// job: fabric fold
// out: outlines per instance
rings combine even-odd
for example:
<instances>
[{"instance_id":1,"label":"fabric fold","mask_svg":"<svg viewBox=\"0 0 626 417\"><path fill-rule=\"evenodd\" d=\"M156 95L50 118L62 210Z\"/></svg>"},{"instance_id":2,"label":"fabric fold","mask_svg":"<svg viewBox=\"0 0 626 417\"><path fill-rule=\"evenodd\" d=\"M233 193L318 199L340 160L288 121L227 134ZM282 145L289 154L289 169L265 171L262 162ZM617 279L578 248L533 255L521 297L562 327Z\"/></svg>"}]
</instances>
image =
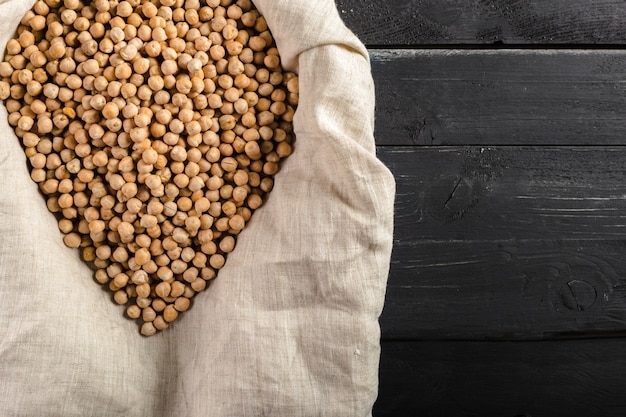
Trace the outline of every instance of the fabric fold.
<instances>
[{"instance_id":1,"label":"fabric fold","mask_svg":"<svg viewBox=\"0 0 626 417\"><path fill-rule=\"evenodd\" d=\"M358 53L365 57L369 56L364 46L352 32L346 27L337 10L334 0L321 0L317 1L301 0L252 0L265 18L277 44L284 67L289 70L298 72L298 56L303 52L309 49L325 45L336 44Z\"/></svg>"},{"instance_id":2,"label":"fabric fold","mask_svg":"<svg viewBox=\"0 0 626 417\"><path fill-rule=\"evenodd\" d=\"M392 244L395 183L390 172L376 157L374 135L375 93L366 49L342 22L333 0L254 0L274 35L285 68L300 73L300 102L294 121L296 140L293 154L282 164L271 193L238 238L236 247L208 289L194 298L192 308L163 332L151 338L140 337L135 324L122 316L122 311L93 280L91 270L74 251L64 247L54 218L29 177L18 141L6 120L6 113L0 114L0 162L0 195L0 317L0 414L21 417L44 415L53 417L112 416L146 417L265 416L370 416L377 395L380 346L379 318L383 305ZM12 0L0 4L2 49L30 4Z\"/></svg>"},{"instance_id":3,"label":"fabric fold","mask_svg":"<svg viewBox=\"0 0 626 417\"><path fill-rule=\"evenodd\" d=\"M395 186L391 172L376 158L374 138L374 88L366 49L344 26L332 1L272 1L256 0L256 4L264 15L277 42L283 63L287 68L298 69L300 81L300 101L294 122L296 136L295 151L283 164L275 179L275 186L265 205L256 212L253 219L239 237L236 251L230 254L227 264L208 291L201 295L190 314L193 318L175 330L177 339L186 341L177 345L179 360L205 352L199 361L185 367L182 372L187 390L175 389L181 397L173 404L189 404L185 412L191 415L222 398L240 398L220 408L224 415L280 415L301 416L320 415L369 416L377 394L377 377L380 349L378 318L383 306L393 233L393 206ZM232 349L227 351L211 346L210 340L227 340ZM239 378L228 378L230 369L235 369ZM190 394L199 391L208 392L207 398ZM211 386L211 379L223 381L219 386ZM213 369L213 374L203 374L202 369ZM246 388L257 384L257 391Z\"/></svg>"}]
</instances>

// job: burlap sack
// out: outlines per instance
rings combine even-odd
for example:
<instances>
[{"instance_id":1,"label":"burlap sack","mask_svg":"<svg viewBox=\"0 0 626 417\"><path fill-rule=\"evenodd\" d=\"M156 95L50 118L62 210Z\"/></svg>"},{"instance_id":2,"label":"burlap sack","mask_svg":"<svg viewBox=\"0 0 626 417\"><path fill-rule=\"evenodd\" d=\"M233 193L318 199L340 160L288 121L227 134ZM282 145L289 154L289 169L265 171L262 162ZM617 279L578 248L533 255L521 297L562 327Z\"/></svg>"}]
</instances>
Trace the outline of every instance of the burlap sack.
<instances>
[{"instance_id":1,"label":"burlap sack","mask_svg":"<svg viewBox=\"0 0 626 417\"><path fill-rule=\"evenodd\" d=\"M80 259L77 252L63 246L62 237L35 184L30 180L23 151L6 120L6 108L0 107L0 416L125 416L129 417L228 416L368 416L376 398L379 351L379 316L382 309L391 248L394 183L389 171L375 158L373 131L374 94L366 50L343 25L332 0L255 0L257 6L266 17L287 68L299 72L301 100L294 124L297 136L296 152L284 162L269 200L254 215L218 277L205 292L195 297L192 309L165 331L151 338L140 337L135 323L123 317L123 311L92 279L93 272ZM24 12L32 6L32 1L11 0L0 4L0 43L2 52Z\"/></svg>"}]
</instances>

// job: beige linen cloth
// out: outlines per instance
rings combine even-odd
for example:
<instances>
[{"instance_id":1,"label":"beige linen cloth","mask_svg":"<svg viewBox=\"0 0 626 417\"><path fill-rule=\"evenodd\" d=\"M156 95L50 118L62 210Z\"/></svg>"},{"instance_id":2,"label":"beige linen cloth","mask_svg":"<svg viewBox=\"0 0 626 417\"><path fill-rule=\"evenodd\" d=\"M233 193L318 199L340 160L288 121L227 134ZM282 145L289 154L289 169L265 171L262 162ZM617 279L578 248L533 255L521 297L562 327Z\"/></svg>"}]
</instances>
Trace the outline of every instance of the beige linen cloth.
<instances>
[{"instance_id":1,"label":"beige linen cloth","mask_svg":"<svg viewBox=\"0 0 626 417\"><path fill-rule=\"evenodd\" d=\"M382 310L391 249L394 184L392 175L375 157L373 133L374 92L366 49L343 25L333 0L255 0L257 6L266 17L287 68L299 72L301 100L294 123L297 136L296 152L285 161L266 204L253 215L225 266L207 290L194 298L193 307L167 330L151 338L140 337L136 323L123 317L123 310L92 280L93 272L80 259L77 251L64 246L54 218L28 174L25 156L6 119L6 108L0 107L0 416L92 417L329 416L369 416L377 395L380 346L378 318ZM32 1L10 0L0 4L1 51Z\"/></svg>"}]
</instances>

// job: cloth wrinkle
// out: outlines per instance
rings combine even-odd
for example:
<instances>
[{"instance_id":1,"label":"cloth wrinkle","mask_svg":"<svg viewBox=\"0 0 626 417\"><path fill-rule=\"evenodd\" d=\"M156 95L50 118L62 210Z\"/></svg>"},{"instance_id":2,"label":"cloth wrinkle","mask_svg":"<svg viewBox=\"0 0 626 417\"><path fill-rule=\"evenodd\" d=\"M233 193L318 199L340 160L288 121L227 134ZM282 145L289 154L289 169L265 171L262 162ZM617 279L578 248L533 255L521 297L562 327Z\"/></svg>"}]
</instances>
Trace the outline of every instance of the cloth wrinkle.
<instances>
[{"instance_id":1,"label":"cloth wrinkle","mask_svg":"<svg viewBox=\"0 0 626 417\"><path fill-rule=\"evenodd\" d=\"M334 0L254 0L273 34L284 65L300 76L300 103L293 122L296 135L293 154L282 163L271 193L238 237L235 249L208 288L193 299L191 308L166 330L148 339L138 335L136 323L123 317L125 309L112 303L110 294L94 282L92 269L80 260L78 252L64 247L55 217L49 213L36 185L30 180L21 146L4 113L0 112L0 298L5 308L0 309L0 415L23 417L42 415L53 417L181 417L335 416L370 417L377 396L380 335L378 320L383 307L392 246L395 185L391 172L376 158L374 134L374 88L367 49L342 22ZM0 0L0 50L14 33L21 17L34 1Z\"/></svg>"}]
</instances>

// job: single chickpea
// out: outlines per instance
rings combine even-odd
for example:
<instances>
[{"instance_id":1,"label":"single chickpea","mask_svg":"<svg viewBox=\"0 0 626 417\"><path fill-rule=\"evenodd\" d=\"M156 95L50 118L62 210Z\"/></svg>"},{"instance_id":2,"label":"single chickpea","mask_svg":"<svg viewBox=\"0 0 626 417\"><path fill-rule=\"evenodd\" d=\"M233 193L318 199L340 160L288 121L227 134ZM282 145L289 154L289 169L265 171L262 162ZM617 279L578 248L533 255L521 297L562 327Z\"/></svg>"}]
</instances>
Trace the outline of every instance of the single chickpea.
<instances>
[{"instance_id":1,"label":"single chickpea","mask_svg":"<svg viewBox=\"0 0 626 417\"><path fill-rule=\"evenodd\" d=\"M124 60L128 61L132 61L137 55L138 51L137 47L133 44L129 44L120 51L120 55Z\"/></svg>"},{"instance_id":2,"label":"single chickpea","mask_svg":"<svg viewBox=\"0 0 626 417\"><path fill-rule=\"evenodd\" d=\"M140 331L142 335L147 336L152 336L156 334L157 330L155 326L152 322L145 322L141 327Z\"/></svg>"},{"instance_id":3,"label":"single chickpea","mask_svg":"<svg viewBox=\"0 0 626 417\"><path fill-rule=\"evenodd\" d=\"M141 218L140 223L140 225L144 228L148 229L157 225L158 223L158 219L156 216L148 214L144 214Z\"/></svg>"},{"instance_id":4,"label":"single chickpea","mask_svg":"<svg viewBox=\"0 0 626 417\"><path fill-rule=\"evenodd\" d=\"M169 297L172 289L170 283L166 282L161 282L155 287L155 291L158 296L162 298L164 298Z\"/></svg>"},{"instance_id":5,"label":"single chickpea","mask_svg":"<svg viewBox=\"0 0 626 417\"><path fill-rule=\"evenodd\" d=\"M163 319L167 322L169 323L173 321L177 318L179 313L174 306L175 305L168 305L163 311Z\"/></svg>"},{"instance_id":6,"label":"single chickpea","mask_svg":"<svg viewBox=\"0 0 626 417\"><path fill-rule=\"evenodd\" d=\"M151 307L150 306L143 309L141 317L144 322L152 322L156 319L157 315L155 310Z\"/></svg>"},{"instance_id":7,"label":"single chickpea","mask_svg":"<svg viewBox=\"0 0 626 417\"><path fill-rule=\"evenodd\" d=\"M117 6L116 12L117 16L124 17L129 17L133 12L133 7L130 2L126 1L121 1Z\"/></svg>"},{"instance_id":8,"label":"single chickpea","mask_svg":"<svg viewBox=\"0 0 626 417\"><path fill-rule=\"evenodd\" d=\"M117 230L123 243L129 243L133 241L134 239L134 234L135 230L131 223L123 222L118 225Z\"/></svg>"},{"instance_id":9,"label":"single chickpea","mask_svg":"<svg viewBox=\"0 0 626 417\"><path fill-rule=\"evenodd\" d=\"M138 319L141 315L141 308L140 308L136 305L130 305L126 310L126 314L129 318L134 319ZM150 331L147 327L145 330L146 333L150 333ZM145 335L148 335L143 332L141 332ZM142 330L144 330L143 327Z\"/></svg>"},{"instance_id":10,"label":"single chickpea","mask_svg":"<svg viewBox=\"0 0 626 417\"><path fill-rule=\"evenodd\" d=\"M65 245L70 248L76 248L80 247L82 241L82 237L77 233L68 233L63 239Z\"/></svg>"},{"instance_id":11,"label":"single chickpea","mask_svg":"<svg viewBox=\"0 0 626 417\"><path fill-rule=\"evenodd\" d=\"M132 70L131 66L127 63L122 63L116 67L115 68L115 75L117 79L121 80L130 78L132 74Z\"/></svg>"},{"instance_id":12,"label":"single chickpea","mask_svg":"<svg viewBox=\"0 0 626 417\"><path fill-rule=\"evenodd\" d=\"M57 43L52 44L50 48L48 49L48 53L51 59L58 59L62 58L65 54L66 52L66 48L64 44L60 42L55 42Z\"/></svg>"},{"instance_id":13,"label":"single chickpea","mask_svg":"<svg viewBox=\"0 0 626 417\"><path fill-rule=\"evenodd\" d=\"M111 102L109 102L104 105L101 109L102 115L106 120L112 119L118 117L119 113L119 109L117 105Z\"/></svg>"}]
</instances>

